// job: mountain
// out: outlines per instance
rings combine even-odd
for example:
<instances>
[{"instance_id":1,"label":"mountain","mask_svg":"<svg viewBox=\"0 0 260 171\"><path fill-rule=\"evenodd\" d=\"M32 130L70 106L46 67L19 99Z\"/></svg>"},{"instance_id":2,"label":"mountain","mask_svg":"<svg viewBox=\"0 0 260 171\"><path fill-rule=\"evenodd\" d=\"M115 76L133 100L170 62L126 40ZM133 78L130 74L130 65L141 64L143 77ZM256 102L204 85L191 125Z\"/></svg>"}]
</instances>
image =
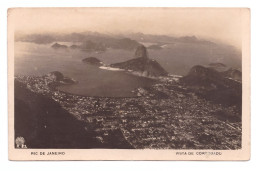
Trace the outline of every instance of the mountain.
<instances>
[{"instance_id":1,"label":"mountain","mask_svg":"<svg viewBox=\"0 0 260 171\"><path fill-rule=\"evenodd\" d=\"M242 80L242 72L240 70L231 68L229 70L222 72L223 75L228 78L236 80L241 82Z\"/></svg>"},{"instance_id":2,"label":"mountain","mask_svg":"<svg viewBox=\"0 0 260 171\"><path fill-rule=\"evenodd\" d=\"M111 48L118 49L133 50L137 48L140 44L135 40L134 40L127 38L124 38L120 39L116 39L114 42L110 43Z\"/></svg>"},{"instance_id":3,"label":"mountain","mask_svg":"<svg viewBox=\"0 0 260 171\"><path fill-rule=\"evenodd\" d=\"M198 65L196 65L190 69L189 73L181 79L182 81L183 82L188 85L194 87L202 87L206 89L214 89L218 86L222 86L224 85L223 81L224 82L222 77L220 73L213 69Z\"/></svg>"},{"instance_id":4,"label":"mountain","mask_svg":"<svg viewBox=\"0 0 260 171\"><path fill-rule=\"evenodd\" d=\"M164 76L168 75L168 74L160 64L156 61L148 58L147 50L145 46L141 45L139 46L138 46L135 52L135 58L124 62L112 64L109 66L113 67L128 70L135 72L136 72L140 75L149 77L153 77Z\"/></svg>"},{"instance_id":5,"label":"mountain","mask_svg":"<svg viewBox=\"0 0 260 171\"><path fill-rule=\"evenodd\" d=\"M207 67L216 71L220 72L221 75L227 78L238 81L240 81L241 83L242 79L242 72L238 69L230 68L225 65L226 64L220 63L210 63Z\"/></svg>"},{"instance_id":6,"label":"mountain","mask_svg":"<svg viewBox=\"0 0 260 171\"><path fill-rule=\"evenodd\" d=\"M25 140L25 145L29 148L51 148L55 149L57 148L62 149L66 148L73 149L102 148L130 149L134 148L124 139L124 137L121 132L117 130L110 136L108 141L102 143L96 139L97 134L94 129L89 128L89 125L82 121L78 120L71 114L67 111L57 102L50 97L35 93L29 90L26 85L16 80L15 79L14 87L15 99L14 113L15 121L15 137L23 137Z\"/></svg>"},{"instance_id":7,"label":"mountain","mask_svg":"<svg viewBox=\"0 0 260 171\"><path fill-rule=\"evenodd\" d=\"M51 34L16 34L15 37L15 41L27 42L31 42L39 44L47 44L52 43L58 40Z\"/></svg>"},{"instance_id":8,"label":"mountain","mask_svg":"<svg viewBox=\"0 0 260 171\"><path fill-rule=\"evenodd\" d=\"M60 43L56 43L51 46L51 47L55 49L64 49L69 48L65 45L59 44Z\"/></svg>"},{"instance_id":9,"label":"mountain","mask_svg":"<svg viewBox=\"0 0 260 171\"><path fill-rule=\"evenodd\" d=\"M79 47L81 50L90 52L91 51L105 51L106 49L105 45L103 43L91 41L92 40L86 40L88 41L84 41Z\"/></svg>"},{"instance_id":10,"label":"mountain","mask_svg":"<svg viewBox=\"0 0 260 171\"><path fill-rule=\"evenodd\" d=\"M203 67L205 66L203 66L198 65L191 68L188 74L180 79L180 82L199 95L210 101L218 103L229 106L236 105L241 108L242 102L242 84L239 82L225 77L222 72L219 72L211 68Z\"/></svg>"},{"instance_id":11,"label":"mountain","mask_svg":"<svg viewBox=\"0 0 260 171\"><path fill-rule=\"evenodd\" d=\"M132 43L136 44L136 42L161 42L165 43L180 42L191 43L210 44L214 44L213 42L197 38L196 36L185 36L179 37L163 35L144 34L142 33L119 34L103 34L101 33L88 31L88 32L73 33L65 34L48 33L42 34L16 34L15 37L15 41L30 42L38 43L39 44L43 44L52 43L56 41L65 42L82 42L90 40L91 41L96 42L94 43L102 42L110 46L124 46L124 42L128 44ZM121 43L123 44L118 44Z\"/></svg>"},{"instance_id":12,"label":"mountain","mask_svg":"<svg viewBox=\"0 0 260 171\"><path fill-rule=\"evenodd\" d=\"M134 55L135 58L141 58L148 59L148 55L146 47L143 45L141 45L137 47L135 52Z\"/></svg>"},{"instance_id":13,"label":"mountain","mask_svg":"<svg viewBox=\"0 0 260 171\"><path fill-rule=\"evenodd\" d=\"M123 36L128 37L131 39L141 42L152 42L169 43L174 43L178 42L187 43L207 44L211 44L214 45L215 43L211 41L197 38L197 37L193 35L194 36L184 36L178 37L176 36L160 35L146 34L142 33L138 32L140 33L133 33L120 35Z\"/></svg>"},{"instance_id":14,"label":"mountain","mask_svg":"<svg viewBox=\"0 0 260 171\"><path fill-rule=\"evenodd\" d=\"M97 143L93 137L84 129L84 122L79 121L66 111L56 102L52 99L35 93L28 90L25 85L15 80L15 137L24 137L28 148L87 148L93 146Z\"/></svg>"},{"instance_id":15,"label":"mountain","mask_svg":"<svg viewBox=\"0 0 260 171\"><path fill-rule=\"evenodd\" d=\"M94 57L90 57L83 59L82 62L93 65L97 66L101 66L102 64L102 62L98 59Z\"/></svg>"},{"instance_id":16,"label":"mountain","mask_svg":"<svg viewBox=\"0 0 260 171\"><path fill-rule=\"evenodd\" d=\"M187 85L191 86L189 87L194 87L208 89L228 88L239 88L241 85L241 83L231 79L225 77L222 72L219 72L211 68L204 67L204 66L197 65L193 67L192 67L187 75L181 78L181 81Z\"/></svg>"},{"instance_id":17,"label":"mountain","mask_svg":"<svg viewBox=\"0 0 260 171\"><path fill-rule=\"evenodd\" d=\"M73 48L79 48L86 51L104 51L108 48L119 49L129 50L133 50L138 46L140 45L137 41L126 37L114 37L110 35L103 34L95 32L84 32L82 33L60 34L50 34L52 33L44 34L40 34L20 35L16 35L15 37L15 41L30 42L36 43L39 44L44 44L56 42L79 42L82 44L78 46L77 45L70 47ZM67 45L61 45L57 43L56 43L52 46L55 48L63 48Z\"/></svg>"}]
</instances>

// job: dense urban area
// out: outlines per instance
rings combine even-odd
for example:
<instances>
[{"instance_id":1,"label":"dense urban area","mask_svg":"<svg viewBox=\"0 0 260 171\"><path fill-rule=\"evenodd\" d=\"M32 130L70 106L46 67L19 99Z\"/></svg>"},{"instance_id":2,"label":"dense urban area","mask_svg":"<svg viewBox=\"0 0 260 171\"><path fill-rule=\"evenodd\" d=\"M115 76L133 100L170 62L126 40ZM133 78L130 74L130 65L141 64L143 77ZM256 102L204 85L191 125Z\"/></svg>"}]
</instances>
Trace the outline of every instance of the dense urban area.
<instances>
[{"instance_id":1,"label":"dense urban area","mask_svg":"<svg viewBox=\"0 0 260 171\"><path fill-rule=\"evenodd\" d=\"M179 82L179 77L171 75L157 78L156 83L149 87L141 87L132 91L136 94L136 97L127 97L123 98L109 97L91 97L75 95L59 91L58 86L62 81L57 82L56 76L51 75L43 76L16 76L15 80L25 85L27 89L33 92L50 98L59 103L61 107L67 111L77 119L86 123L85 130L94 131L96 136L94 138L101 143L105 143L115 131L120 131L126 140L133 148L140 149L234 149L241 149L241 138L242 130L241 120L231 120L221 117L223 113L228 113L232 115L240 115L236 105L227 106L211 102L199 96Z\"/></svg>"}]
</instances>

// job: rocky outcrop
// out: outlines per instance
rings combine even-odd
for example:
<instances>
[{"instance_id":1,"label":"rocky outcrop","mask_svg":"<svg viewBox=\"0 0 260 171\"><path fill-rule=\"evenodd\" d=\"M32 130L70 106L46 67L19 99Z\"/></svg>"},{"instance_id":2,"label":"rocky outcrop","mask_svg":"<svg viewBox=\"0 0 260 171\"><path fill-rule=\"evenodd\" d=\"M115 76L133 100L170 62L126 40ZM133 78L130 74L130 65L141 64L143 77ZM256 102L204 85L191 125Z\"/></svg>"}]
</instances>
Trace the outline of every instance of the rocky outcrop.
<instances>
[{"instance_id":1,"label":"rocky outcrop","mask_svg":"<svg viewBox=\"0 0 260 171\"><path fill-rule=\"evenodd\" d=\"M143 58L148 59L148 56L146 47L143 45L139 45L141 46L138 46L135 52L135 55L134 53L135 58Z\"/></svg>"}]
</instances>

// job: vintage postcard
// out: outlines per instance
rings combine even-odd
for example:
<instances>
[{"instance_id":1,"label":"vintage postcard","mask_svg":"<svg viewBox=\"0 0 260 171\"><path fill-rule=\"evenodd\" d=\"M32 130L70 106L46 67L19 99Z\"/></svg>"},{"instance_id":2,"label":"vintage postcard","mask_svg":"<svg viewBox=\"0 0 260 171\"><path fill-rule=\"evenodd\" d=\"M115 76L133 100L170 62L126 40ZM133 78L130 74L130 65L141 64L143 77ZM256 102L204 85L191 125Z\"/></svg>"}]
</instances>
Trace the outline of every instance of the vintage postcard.
<instances>
[{"instance_id":1,"label":"vintage postcard","mask_svg":"<svg viewBox=\"0 0 260 171\"><path fill-rule=\"evenodd\" d=\"M8 51L9 115L9 160L15 160L250 160L250 9L244 8L141 8L13 8L8 10Z\"/></svg>"}]
</instances>

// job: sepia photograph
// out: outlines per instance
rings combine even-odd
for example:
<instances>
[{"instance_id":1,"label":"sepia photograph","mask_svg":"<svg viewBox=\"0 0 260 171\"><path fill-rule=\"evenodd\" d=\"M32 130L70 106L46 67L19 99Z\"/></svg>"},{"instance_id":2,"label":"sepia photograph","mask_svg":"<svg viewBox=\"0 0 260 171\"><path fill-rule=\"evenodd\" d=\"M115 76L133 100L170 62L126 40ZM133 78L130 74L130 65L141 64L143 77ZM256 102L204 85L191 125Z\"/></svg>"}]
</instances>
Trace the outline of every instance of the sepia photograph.
<instances>
[{"instance_id":1,"label":"sepia photograph","mask_svg":"<svg viewBox=\"0 0 260 171\"><path fill-rule=\"evenodd\" d=\"M247 8L138 8L12 8L8 10L8 50L9 136L9 159L14 160L249 160L250 152L250 12Z\"/></svg>"}]
</instances>

